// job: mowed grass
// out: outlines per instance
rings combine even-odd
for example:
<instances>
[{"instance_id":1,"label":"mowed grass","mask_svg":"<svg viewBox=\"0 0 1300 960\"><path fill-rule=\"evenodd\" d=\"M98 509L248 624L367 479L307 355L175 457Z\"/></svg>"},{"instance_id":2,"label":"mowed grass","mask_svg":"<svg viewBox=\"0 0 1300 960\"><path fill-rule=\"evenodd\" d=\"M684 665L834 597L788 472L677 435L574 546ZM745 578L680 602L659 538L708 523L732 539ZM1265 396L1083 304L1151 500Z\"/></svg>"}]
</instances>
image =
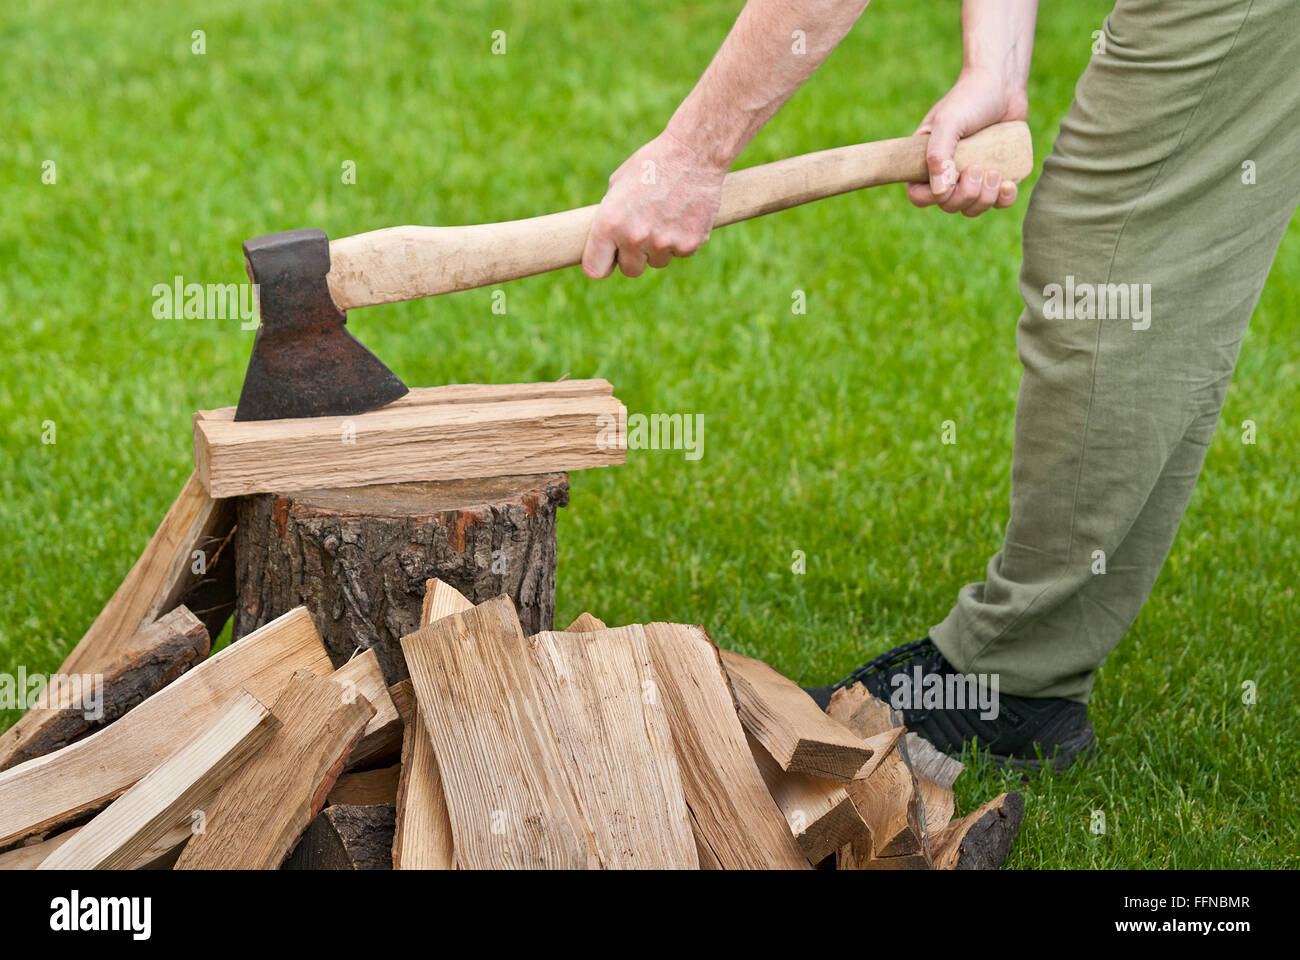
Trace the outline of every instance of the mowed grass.
<instances>
[{"instance_id":1,"label":"mowed grass","mask_svg":"<svg viewBox=\"0 0 1300 960\"><path fill-rule=\"evenodd\" d=\"M0 19L4 177L0 182L0 323L4 341L0 395L0 668L51 672L84 631L144 545L190 469L190 411L236 400L253 335L231 320L154 320L152 287L161 282L242 282L241 241L261 233L312 225L338 236L401 223L460 224L528 216L597 201L610 170L661 127L706 64L740 6L739 2L391 2L366 6L322 0L81 3L8 3ZM667 619L704 623L717 642L764 658L803 684L826 683L889 646L924 635L998 547L1006 519L1017 361L1019 228L1025 205L974 222L910 209L899 187L835 199L720 231L696 257L636 281L587 282L576 269L506 285L507 315L493 315L490 290L352 312L349 326L411 385L606 376L631 412L703 414L703 456L634 450L623 468L575 474L560 525L559 622L589 608L611 623ZM1260 303L1199 489L1153 598L1103 672L1091 708L1102 744L1092 767L1026 783L1027 819L1011 867L1273 867L1300 862L1295 810L1297 481L1296 383L1300 357L1300 238L1292 228ZM955 3L877 2L829 62L744 153L741 166L847 143L908 134L955 77L961 57ZM1108 3L1045 4L1033 71L1031 122L1040 159L1049 149ZM958 781L965 810L1009 783L980 767ZM944 420L956 421L958 444L939 442ZM505 30L507 54L491 54L492 31ZM1257 423L1258 443L1240 442L1245 419ZM793 291L806 292L807 314L791 313ZM206 54L191 53L193 30L205 31ZM55 161L57 183L41 183L44 162ZM1242 703L1242 682L1256 684L1257 703ZM340 182L344 162L355 163L356 184ZM795 550L806 556L806 574L792 573Z\"/></svg>"}]
</instances>

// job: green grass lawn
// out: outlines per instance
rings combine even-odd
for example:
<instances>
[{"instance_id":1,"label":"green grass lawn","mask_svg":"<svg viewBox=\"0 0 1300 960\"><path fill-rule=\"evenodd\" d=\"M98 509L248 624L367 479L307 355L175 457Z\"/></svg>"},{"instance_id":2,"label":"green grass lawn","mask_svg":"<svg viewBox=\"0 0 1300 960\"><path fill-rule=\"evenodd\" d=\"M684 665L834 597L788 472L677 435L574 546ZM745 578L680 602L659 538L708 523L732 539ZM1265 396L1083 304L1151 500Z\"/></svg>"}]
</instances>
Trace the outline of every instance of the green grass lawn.
<instances>
[{"instance_id":1,"label":"green grass lawn","mask_svg":"<svg viewBox=\"0 0 1300 960\"><path fill-rule=\"evenodd\" d=\"M598 201L609 171L660 128L707 62L740 6L738 0L340 3L336 0L76 3L17 0L0 13L0 128L6 171L0 182L0 323L5 343L0 398L0 670L54 671L137 556L191 468L189 412L236 401L252 338L236 321L154 320L154 284L242 282L241 241L269 231L316 225L335 237L402 223L460 224L528 216ZM349 326L411 385L607 377L631 412L703 413L703 458L667 451L634 451L623 468L573 474L571 505L561 513L558 621L589 608L612 623L667 619L704 623L718 643L761 657L804 684L829 682L874 653L924 635L998 547L1006 518L1017 360L1019 229L1025 205L974 221L911 209L899 187L834 199L720 231L696 257L635 281L588 282L576 269L508 285L506 317L492 314L490 290L353 312ZM1293 423L1300 352L1300 227L1293 227L1259 306L1200 486L1153 598L1103 672L1091 706L1101 745L1093 766L1026 783L1027 819L1011 867L1271 867L1298 864L1295 634L1299 441ZM843 46L746 151L742 166L825 147L908 134L955 76L961 59L955 2L876 2ZM1108 2L1045 3L1030 90L1037 156L1047 153ZM1007 782L978 765L958 782L965 810ZM940 444L942 421L957 422L959 443ZM491 54L491 31L506 30L507 54ZM1258 424L1258 444L1240 443L1244 419ZM791 314L792 291L806 291L807 315ZM1257 683L1258 703L1242 704L1244 680ZM206 54L191 53L193 30L205 31ZM806 574L792 574L793 551L806 554ZM344 162L355 162L355 185L340 182ZM42 184L43 163L53 160L58 181ZM57 443L41 443L46 420L54 421ZM1106 833L1092 833L1094 810L1105 813Z\"/></svg>"}]
</instances>

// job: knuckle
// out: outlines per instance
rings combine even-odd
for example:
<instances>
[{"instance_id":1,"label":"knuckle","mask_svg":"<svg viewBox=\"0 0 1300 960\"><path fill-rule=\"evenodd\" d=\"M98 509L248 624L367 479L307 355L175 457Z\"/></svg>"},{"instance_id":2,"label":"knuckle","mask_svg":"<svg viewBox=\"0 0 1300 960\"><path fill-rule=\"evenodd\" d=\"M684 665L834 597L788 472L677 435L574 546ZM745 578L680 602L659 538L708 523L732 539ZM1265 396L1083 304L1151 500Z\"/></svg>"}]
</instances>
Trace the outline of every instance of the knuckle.
<instances>
[{"instance_id":1,"label":"knuckle","mask_svg":"<svg viewBox=\"0 0 1300 960\"><path fill-rule=\"evenodd\" d=\"M688 232L675 237L672 244L672 248L683 254L687 254L692 253L698 249L704 241L704 235L699 232Z\"/></svg>"},{"instance_id":2,"label":"knuckle","mask_svg":"<svg viewBox=\"0 0 1300 960\"><path fill-rule=\"evenodd\" d=\"M640 247L646 244L650 237L650 230L644 224L632 224L624 226L621 232L621 240L628 245L635 247Z\"/></svg>"}]
</instances>

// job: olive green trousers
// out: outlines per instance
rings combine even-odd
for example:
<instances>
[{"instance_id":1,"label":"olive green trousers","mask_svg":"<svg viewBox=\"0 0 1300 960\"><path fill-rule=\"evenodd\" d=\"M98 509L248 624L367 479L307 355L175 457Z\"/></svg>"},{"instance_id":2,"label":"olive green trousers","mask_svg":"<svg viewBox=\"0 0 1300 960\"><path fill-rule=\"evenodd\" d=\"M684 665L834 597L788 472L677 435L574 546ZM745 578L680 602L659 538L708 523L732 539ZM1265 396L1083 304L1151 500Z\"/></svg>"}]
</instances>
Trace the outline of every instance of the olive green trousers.
<instances>
[{"instance_id":1,"label":"olive green trousers","mask_svg":"<svg viewBox=\"0 0 1300 960\"><path fill-rule=\"evenodd\" d=\"M1152 589L1189 501L1222 407L1248 323L1300 196L1300 0L1119 0L1108 20L1029 203L1024 226L1021 289L1025 307L1018 324L1017 341L1023 372L1017 404L1009 519L1002 548L988 563L984 581L967 585L931 637L950 662L964 672L999 674L1000 690L1013 695L1088 699L1096 670L1130 627Z\"/></svg>"}]
</instances>

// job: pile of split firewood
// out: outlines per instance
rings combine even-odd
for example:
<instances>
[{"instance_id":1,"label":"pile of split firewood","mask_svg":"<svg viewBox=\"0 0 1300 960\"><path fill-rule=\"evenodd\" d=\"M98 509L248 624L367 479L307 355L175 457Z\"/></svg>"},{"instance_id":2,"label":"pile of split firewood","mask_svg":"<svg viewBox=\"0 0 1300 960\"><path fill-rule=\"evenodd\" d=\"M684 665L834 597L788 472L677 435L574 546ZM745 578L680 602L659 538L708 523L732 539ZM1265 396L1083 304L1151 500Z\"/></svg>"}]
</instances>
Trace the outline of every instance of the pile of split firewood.
<instances>
[{"instance_id":1,"label":"pile of split firewood","mask_svg":"<svg viewBox=\"0 0 1300 960\"><path fill-rule=\"evenodd\" d=\"M167 676L160 689L91 735L77 739L72 702L50 700L25 727L27 758L5 754L0 792L0 868L344 869L427 868L983 868L1000 866L1020 824L1020 798L1012 792L955 821L952 782L962 766L891 722L889 709L858 686L839 692L825 714L797 686L760 661L717 649L700 627L663 622L610 628L586 613L566 630L525 637L509 596L474 605L440 580L428 581L420 627L400 641L410 678L389 686L369 649L335 670L306 609L297 608L208 658L184 642L187 610L157 623L158 642L132 669Z\"/></svg>"},{"instance_id":2,"label":"pile of split firewood","mask_svg":"<svg viewBox=\"0 0 1300 960\"><path fill-rule=\"evenodd\" d=\"M381 409L353 416L238 422L233 408L198 412L193 421L195 470L139 558L37 702L0 740L0 868L809 868L957 868L1001 866L1023 816L1018 793L1004 794L956 821L952 784L962 766L893 722L889 710L859 686L838 692L825 714L795 685L761 662L718 649L700 627L662 622L611 628L586 613L564 632L537 632L554 621L556 509L569 499L566 471L614 465L626 459L626 412L604 379L533 384L453 385L418 390ZM233 611L233 644L210 653ZM487 601L474 606L447 579Z\"/></svg>"}]
</instances>

